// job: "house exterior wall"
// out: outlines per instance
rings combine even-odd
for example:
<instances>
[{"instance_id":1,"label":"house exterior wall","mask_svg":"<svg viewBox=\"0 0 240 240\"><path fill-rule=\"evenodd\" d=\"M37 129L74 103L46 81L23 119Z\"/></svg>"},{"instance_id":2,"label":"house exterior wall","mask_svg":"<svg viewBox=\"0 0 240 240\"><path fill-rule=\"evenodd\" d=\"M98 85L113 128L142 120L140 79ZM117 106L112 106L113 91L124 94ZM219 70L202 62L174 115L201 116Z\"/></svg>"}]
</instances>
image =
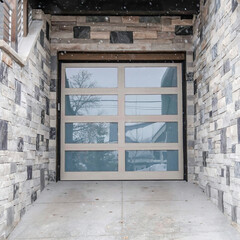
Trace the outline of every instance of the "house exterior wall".
<instances>
[{"instance_id":1,"label":"house exterior wall","mask_svg":"<svg viewBox=\"0 0 240 240\"><path fill-rule=\"evenodd\" d=\"M177 51L182 51L186 52L186 90L187 98L186 102L187 108L187 141L188 149L187 153L188 157L188 180L194 181L194 154L193 145L194 145L193 110L193 50L191 29L193 24L193 19L181 19L181 17L143 17L135 16L131 17L127 16L72 16L52 16L51 21L51 65L52 69L51 76L51 114L51 130L56 133L56 112L57 98L56 93L58 76L57 55L58 52L64 53L69 51L82 52L126 52L130 51L141 52L168 51L172 52ZM56 156L56 143L53 138L51 141L51 156Z\"/></svg>"},{"instance_id":2,"label":"house exterior wall","mask_svg":"<svg viewBox=\"0 0 240 240\"><path fill-rule=\"evenodd\" d=\"M0 22L3 22L3 16L4 18L3 11L3 4L1 4L0 7ZM3 26L4 25L0 24L0 39L3 39Z\"/></svg>"},{"instance_id":3,"label":"house exterior wall","mask_svg":"<svg viewBox=\"0 0 240 240\"><path fill-rule=\"evenodd\" d=\"M233 0L224 0L222 1L201 1L201 12L196 19L194 29L194 51L195 59L194 63L195 95L194 99L195 107L194 123L195 129L195 143L194 147L195 157L195 180L211 199L219 208L223 212L234 222L240 223L240 120L240 16L240 8L238 2Z\"/></svg>"},{"instance_id":4,"label":"house exterior wall","mask_svg":"<svg viewBox=\"0 0 240 240\"><path fill-rule=\"evenodd\" d=\"M236 0L214 1L202 1L200 14L195 19L181 19L181 17L144 17L100 16L96 17L74 16L46 16L39 10L34 10L34 18L45 22L25 67L21 67L2 51L1 55L3 60L0 64L0 200L0 239L4 239L20 219L27 209L36 199L48 182L56 180L56 166L57 102L58 62L58 53L63 54L70 51L81 52L122 52L135 51L139 52L174 51L186 51L186 75L187 155L188 180L198 184L210 198L233 222L240 223L240 186L240 86L239 82L240 74L239 54L240 50L239 27L240 19L239 6ZM46 18L50 25L50 39L46 38ZM191 27L194 23L193 36L191 34Z\"/></svg>"},{"instance_id":5,"label":"house exterior wall","mask_svg":"<svg viewBox=\"0 0 240 240\"><path fill-rule=\"evenodd\" d=\"M43 28L34 44L34 46L24 67L22 67L3 51L0 52L2 61L0 63L0 239L5 239L24 214L27 209L37 198L40 193L51 179L51 173L49 170L49 140L50 118L49 108L50 64L50 44L45 37L39 37L45 35Z\"/></svg>"},{"instance_id":6,"label":"house exterior wall","mask_svg":"<svg viewBox=\"0 0 240 240\"><path fill-rule=\"evenodd\" d=\"M194 19L182 19L178 17L103 17L99 17L51 16L45 15L39 10L33 10L34 19L44 21L43 28L27 61L26 66L22 67L18 64L5 53L1 52L2 60L0 70L0 125L1 131L0 148L0 174L1 178L0 197L0 239L5 239L28 208L36 199L48 182L56 180L56 169L57 97L58 62L57 53L71 50L83 52L115 52L136 51L140 52L153 51L186 51L186 69L187 115L188 166L189 180L194 180L193 121L193 53L191 29ZM46 19L50 25L50 42L47 38L46 25ZM127 35L117 33L110 38L111 32L122 31ZM131 41L126 44L121 41ZM81 26L88 27L87 30Z\"/></svg>"}]
</instances>

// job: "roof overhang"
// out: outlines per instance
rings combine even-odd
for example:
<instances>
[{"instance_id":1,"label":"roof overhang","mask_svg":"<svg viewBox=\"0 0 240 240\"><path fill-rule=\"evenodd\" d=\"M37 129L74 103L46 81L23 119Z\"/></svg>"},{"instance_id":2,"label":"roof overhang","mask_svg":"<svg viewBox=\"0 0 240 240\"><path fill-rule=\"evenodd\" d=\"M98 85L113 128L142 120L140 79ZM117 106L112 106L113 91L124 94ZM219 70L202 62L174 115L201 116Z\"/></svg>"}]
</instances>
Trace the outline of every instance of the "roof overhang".
<instances>
[{"instance_id":1,"label":"roof overhang","mask_svg":"<svg viewBox=\"0 0 240 240\"><path fill-rule=\"evenodd\" d=\"M198 14L199 10L199 0L134 0L70 0L51 0L53 1L43 0L39 1L33 0L29 0L31 6L35 9L42 9L46 14L59 15L120 15L141 15L139 16L147 15L171 15L190 16L194 14Z\"/></svg>"}]
</instances>

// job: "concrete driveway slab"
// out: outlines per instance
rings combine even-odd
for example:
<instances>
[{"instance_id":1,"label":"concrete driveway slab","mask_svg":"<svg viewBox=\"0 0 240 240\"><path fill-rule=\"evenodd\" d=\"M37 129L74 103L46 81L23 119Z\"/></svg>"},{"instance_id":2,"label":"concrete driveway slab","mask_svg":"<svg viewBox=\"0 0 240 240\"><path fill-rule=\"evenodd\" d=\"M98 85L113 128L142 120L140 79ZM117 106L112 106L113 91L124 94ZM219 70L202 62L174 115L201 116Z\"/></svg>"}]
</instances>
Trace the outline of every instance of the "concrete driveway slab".
<instances>
[{"instance_id":1,"label":"concrete driveway slab","mask_svg":"<svg viewBox=\"0 0 240 240\"><path fill-rule=\"evenodd\" d=\"M196 185L192 184L188 184L187 182L183 181L160 182L154 181L132 181L130 185L129 182L123 182L124 201L139 200L165 200L170 201L201 200L206 201L207 199L204 194L199 194L200 189Z\"/></svg>"},{"instance_id":2,"label":"concrete driveway slab","mask_svg":"<svg viewBox=\"0 0 240 240\"><path fill-rule=\"evenodd\" d=\"M127 235L137 235L141 228L141 235L162 236L163 234L167 234L171 236L171 234L185 234L186 236L199 235L206 232L230 232L234 229L230 225L226 225L226 220L222 213L215 208L210 201L160 201L162 202L154 201L149 202L145 201L133 202L124 202L123 207L124 211L123 216L123 220L124 224L123 229L123 234ZM237 232L233 231L233 239L240 236Z\"/></svg>"},{"instance_id":3,"label":"concrete driveway slab","mask_svg":"<svg viewBox=\"0 0 240 240\"><path fill-rule=\"evenodd\" d=\"M240 233L228 222L226 217L220 212L216 206L212 204L201 190L196 186L190 183L182 182L140 181L104 181L100 182L92 181L71 181L63 182L53 183L46 187L39 198L25 215L9 237L9 240L103 240L214 240L240 240Z\"/></svg>"},{"instance_id":4,"label":"concrete driveway slab","mask_svg":"<svg viewBox=\"0 0 240 240\"><path fill-rule=\"evenodd\" d=\"M121 186L121 182L113 181L114 182L106 181L99 182L91 181L63 181L55 184L51 184L46 187L46 189L40 196L38 203L49 203L53 202L66 203L70 203L88 201L93 201L97 200L106 201L121 201L122 193Z\"/></svg>"},{"instance_id":5,"label":"concrete driveway slab","mask_svg":"<svg viewBox=\"0 0 240 240\"><path fill-rule=\"evenodd\" d=\"M120 235L121 233L121 203L117 202L86 202L82 203L57 203L43 204L39 203L32 207L17 227L10 238L11 239L46 238L53 238L60 239L58 238L77 237L83 236Z\"/></svg>"}]
</instances>

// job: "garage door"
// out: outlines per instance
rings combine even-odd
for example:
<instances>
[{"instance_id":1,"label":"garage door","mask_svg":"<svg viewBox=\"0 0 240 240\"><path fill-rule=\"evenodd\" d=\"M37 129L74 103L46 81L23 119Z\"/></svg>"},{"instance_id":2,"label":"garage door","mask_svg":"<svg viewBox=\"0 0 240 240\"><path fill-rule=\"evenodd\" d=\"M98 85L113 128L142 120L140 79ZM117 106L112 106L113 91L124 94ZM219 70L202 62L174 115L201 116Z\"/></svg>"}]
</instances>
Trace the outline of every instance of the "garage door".
<instances>
[{"instance_id":1,"label":"garage door","mask_svg":"<svg viewBox=\"0 0 240 240\"><path fill-rule=\"evenodd\" d=\"M103 63L67 63L62 65L61 90L61 180L126 180L133 179L137 180L156 179L183 179L182 112L182 79L181 64L137 63L113 63L109 64Z\"/></svg>"}]
</instances>

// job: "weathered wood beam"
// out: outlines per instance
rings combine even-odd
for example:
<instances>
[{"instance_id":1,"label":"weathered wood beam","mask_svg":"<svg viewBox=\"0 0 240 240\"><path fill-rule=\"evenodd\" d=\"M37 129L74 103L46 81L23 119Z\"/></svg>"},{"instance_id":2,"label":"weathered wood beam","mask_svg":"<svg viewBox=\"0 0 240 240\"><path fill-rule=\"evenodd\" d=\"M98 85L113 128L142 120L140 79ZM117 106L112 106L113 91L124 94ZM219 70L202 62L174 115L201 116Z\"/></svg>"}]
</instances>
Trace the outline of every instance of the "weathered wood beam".
<instances>
[{"instance_id":1,"label":"weathered wood beam","mask_svg":"<svg viewBox=\"0 0 240 240\"><path fill-rule=\"evenodd\" d=\"M173 52L150 52L142 53L138 52L114 53L93 53L95 52L87 53L80 53L69 52L65 53L59 53L58 57L60 61L61 60L65 60L92 61L173 61L173 60L177 61L181 61L185 60L185 53L181 52L171 53Z\"/></svg>"}]
</instances>

